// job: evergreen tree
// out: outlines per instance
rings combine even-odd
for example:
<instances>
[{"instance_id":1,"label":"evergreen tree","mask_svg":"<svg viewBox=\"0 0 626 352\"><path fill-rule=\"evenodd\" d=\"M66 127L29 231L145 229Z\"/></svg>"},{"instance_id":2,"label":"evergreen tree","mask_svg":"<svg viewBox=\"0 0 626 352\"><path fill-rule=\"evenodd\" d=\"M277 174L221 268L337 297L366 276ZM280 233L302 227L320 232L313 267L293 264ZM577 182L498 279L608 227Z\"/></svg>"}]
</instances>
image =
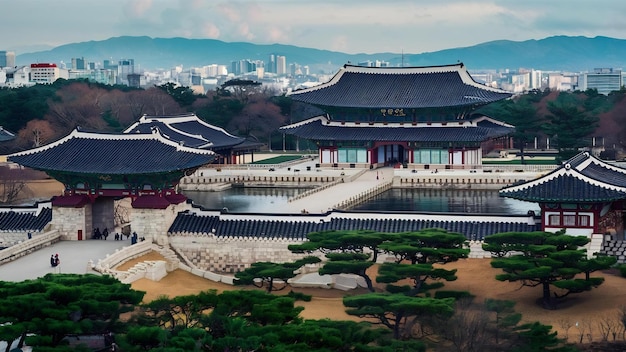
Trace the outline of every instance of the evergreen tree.
<instances>
[{"instance_id":1,"label":"evergreen tree","mask_svg":"<svg viewBox=\"0 0 626 352\"><path fill-rule=\"evenodd\" d=\"M556 300L563 298L573 293L580 293L598 286L605 280L601 277L591 277L590 274L595 271L610 268L616 261L616 257L600 256L588 259L585 250L579 248L591 241L585 236L575 236L567 235L564 230L555 233L539 231L535 232L509 232L495 234L485 237L483 249L492 253L495 257L491 263L492 267L501 269L505 272L496 276L496 280L503 281L519 282L524 286L534 287L541 286L543 290L542 301L543 308L556 309ZM550 290L553 285L557 290Z\"/></svg>"},{"instance_id":2,"label":"evergreen tree","mask_svg":"<svg viewBox=\"0 0 626 352\"><path fill-rule=\"evenodd\" d=\"M0 334L10 346L14 339L21 339L18 344L20 348L25 342L34 347L52 349L61 347L68 342L64 339L69 335L92 334L103 334L121 329L118 316L123 312L133 309L143 298L144 292L133 291L128 284L123 284L113 277L107 276L63 274L48 274L42 278L20 282L0 282Z\"/></svg>"},{"instance_id":3,"label":"evergreen tree","mask_svg":"<svg viewBox=\"0 0 626 352\"><path fill-rule=\"evenodd\" d=\"M307 257L291 262L283 263L261 262L252 263L250 267L242 271L235 274L236 281L234 281L236 285L253 285L257 287L264 287L268 293L284 289L288 286L288 280L296 276L296 270L307 264L319 263L321 261L318 257L312 256ZM276 280L280 281L280 285L276 286Z\"/></svg>"},{"instance_id":4,"label":"evergreen tree","mask_svg":"<svg viewBox=\"0 0 626 352\"><path fill-rule=\"evenodd\" d=\"M568 93L560 93L556 101L549 102L547 106L549 113L546 117L547 123L543 126L543 130L552 138L556 141L560 160L566 160L579 153L581 148L590 147L589 136L598 128L599 119L596 115L592 115L583 108L581 103L572 95Z\"/></svg>"},{"instance_id":5,"label":"evergreen tree","mask_svg":"<svg viewBox=\"0 0 626 352\"><path fill-rule=\"evenodd\" d=\"M465 248L466 238L462 233L452 233L442 229L425 229L421 231L402 233L387 234L387 240L379 245L380 249L393 255L396 259L395 263L383 263L380 267L376 281L383 283L393 283L408 279L413 281L413 287L403 287L388 286L387 290L395 292L403 292L412 296L427 290L441 287L444 283L438 282L426 285L426 280L441 280L452 281L456 279L456 269L450 270L439 267L434 267L433 264L444 264L456 261L461 258L467 258L470 249Z\"/></svg>"}]
</instances>

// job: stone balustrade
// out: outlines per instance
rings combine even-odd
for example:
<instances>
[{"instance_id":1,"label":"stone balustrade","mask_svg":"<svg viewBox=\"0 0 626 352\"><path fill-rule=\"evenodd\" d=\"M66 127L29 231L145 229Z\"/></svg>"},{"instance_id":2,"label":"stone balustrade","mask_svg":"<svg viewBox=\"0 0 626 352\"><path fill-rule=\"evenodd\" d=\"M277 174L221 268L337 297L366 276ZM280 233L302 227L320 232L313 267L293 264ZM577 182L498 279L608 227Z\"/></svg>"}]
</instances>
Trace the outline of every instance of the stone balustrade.
<instances>
[{"instance_id":1,"label":"stone balustrade","mask_svg":"<svg viewBox=\"0 0 626 352\"><path fill-rule=\"evenodd\" d=\"M61 235L57 229L40 234L32 236L32 238L17 243L0 251L0 264L8 262L31 253L36 250L49 246L61 240Z\"/></svg>"}]
</instances>

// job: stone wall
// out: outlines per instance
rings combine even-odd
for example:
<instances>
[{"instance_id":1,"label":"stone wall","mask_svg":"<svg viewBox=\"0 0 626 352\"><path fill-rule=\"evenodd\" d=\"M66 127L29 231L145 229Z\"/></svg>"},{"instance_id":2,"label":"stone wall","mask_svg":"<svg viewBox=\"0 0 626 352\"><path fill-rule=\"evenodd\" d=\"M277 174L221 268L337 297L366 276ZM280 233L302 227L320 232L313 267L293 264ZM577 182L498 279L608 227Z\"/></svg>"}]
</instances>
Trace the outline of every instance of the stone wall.
<instances>
[{"instance_id":1,"label":"stone wall","mask_svg":"<svg viewBox=\"0 0 626 352\"><path fill-rule=\"evenodd\" d=\"M27 234L30 232L33 238L40 235L42 233L38 231L8 231L4 232L0 232L0 247L9 247L20 243L29 239Z\"/></svg>"},{"instance_id":2,"label":"stone wall","mask_svg":"<svg viewBox=\"0 0 626 352\"><path fill-rule=\"evenodd\" d=\"M79 231L82 232L82 240L91 238L93 229L92 222L92 204L87 204L81 208L67 207L52 207L52 216L51 227L59 232L62 240L79 240Z\"/></svg>"},{"instance_id":3,"label":"stone wall","mask_svg":"<svg viewBox=\"0 0 626 352\"><path fill-rule=\"evenodd\" d=\"M130 215L131 224L133 232L136 232L139 238L145 237L145 239L160 245L167 245L167 232L169 228L174 221L178 213L189 207L184 203L176 205L172 204L165 209L143 209L133 208Z\"/></svg>"},{"instance_id":4,"label":"stone wall","mask_svg":"<svg viewBox=\"0 0 626 352\"><path fill-rule=\"evenodd\" d=\"M288 245L301 243L301 242L278 239L261 239L249 237L237 237L239 238L208 236L180 236L174 235L169 237L169 242L173 249L182 254L196 267L202 270L223 273L234 273L250 267L253 262L273 262L277 263L293 261L302 258L303 254L294 254L287 249Z\"/></svg>"},{"instance_id":5,"label":"stone wall","mask_svg":"<svg viewBox=\"0 0 626 352\"><path fill-rule=\"evenodd\" d=\"M303 254L295 254L288 250L288 245L303 243L299 241L292 241L280 239L262 239L247 237L216 237L211 235L205 236L184 236L175 234L169 237L169 242L173 249L181 254L200 270L222 273L235 273L249 267L253 262L273 262L277 263L294 261L303 257ZM468 258L491 258L491 254L482 249L482 241L469 241L470 254ZM383 262L394 259L385 254L380 254L378 262ZM322 253L313 254L322 257Z\"/></svg>"},{"instance_id":6,"label":"stone wall","mask_svg":"<svg viewBox=\"0 0 626 352\"><path fill-rule=\"evenodd\" d=\"M18 243L2 250L0 250L0 264L11 261L31 253L36 250L44 248L59 241L60 239L60 235L58 231L52 230L32 237L32 238Z\"/></svg>"}]
</instances>

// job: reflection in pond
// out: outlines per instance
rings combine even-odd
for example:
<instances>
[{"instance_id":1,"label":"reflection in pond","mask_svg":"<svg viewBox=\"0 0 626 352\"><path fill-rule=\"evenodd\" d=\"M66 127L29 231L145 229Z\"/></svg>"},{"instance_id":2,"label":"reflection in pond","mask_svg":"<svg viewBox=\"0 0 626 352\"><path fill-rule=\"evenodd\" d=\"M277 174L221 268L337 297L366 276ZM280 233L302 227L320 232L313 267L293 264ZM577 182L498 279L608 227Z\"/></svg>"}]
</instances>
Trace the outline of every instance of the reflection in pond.
<instances>
[{"instance_id":1,"label":"reflection in pond","mask_svg":"<svg viewBox=\"0 0 626 352\"><path fill-rule=\"evenodd\" d=\"M538 204L500 197L497 190L461 190L439 189L407 189L395 188L380 194L367 201L353 208L353 210L380 211L448 212L521 215L526 215L530 209L539 215ZM185 195L199 205L212 210L219 210L225 208L232 212L263 213L272 213L272 206L287 204L289 198L308 190L310 188L267 188L233 188L218 192L194 191L184 191Z\"/></svg>"}]
</instances>

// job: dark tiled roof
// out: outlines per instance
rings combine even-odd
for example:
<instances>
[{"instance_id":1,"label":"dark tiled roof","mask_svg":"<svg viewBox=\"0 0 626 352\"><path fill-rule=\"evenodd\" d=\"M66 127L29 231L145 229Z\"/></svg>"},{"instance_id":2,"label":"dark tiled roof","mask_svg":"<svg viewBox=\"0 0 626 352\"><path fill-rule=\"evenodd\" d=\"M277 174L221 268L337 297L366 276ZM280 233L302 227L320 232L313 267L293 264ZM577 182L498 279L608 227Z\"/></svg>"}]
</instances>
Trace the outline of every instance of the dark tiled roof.
<instances>
[{"instance_id":1,"label":"dark tiled roof","mask_svg":"<svg viewBox=\"0 0 626 352\"><path fill-rule=\"evenodd\" d=\"M440 228L464 234L470 240L479 240L488 235L499 232L516 231L535 231L540 229L537 225L529 225L525 223L493 221L494 222L475 221L470 218L456 217L457 220L442 221L434 220L384 219L366 219L334 218L328 222L305 221L299 220L272 220L272 216L267 216L268 220L258 220L222 219L218 216L206 215L185 212L179 213L168 231L171 234L183 233L200 234L214 233L219 237L236 236L262 238L282 238L296 240L304 240L307 234L315 231L338 230L371 230L383 232L397 232L414 231L430 228Z\"/></svg>"},{"instance_id":2,"label":"dark tiled roof","mask_svg":"<svg viewBox=\"0 0 626 352\"><path fill-rule=\"evenodd\" d=\"M534 180L503 188L500 192L501 196L532 202L557 202L588 203L605 202L626 199L626 170L610 165L586 153L578 154L550 173Z\"/></svg>"},{"instance_id":3,"label":"dark tiled roof","mask_svg":"<svg viewBox=\"0 0 626 352\"><path fill-rule=\"evenodd\" d=\"M197 148L216 149L236 146L244 142L245 138L235 136L227 132L223 129L209 124L203 121L194 114L183 114L172 116L151 116L145 115L140 118L140 120L124 131L127 133L149 133L153 127L159 128L165 137L177 142L181 142L186 146Z\"/></svg>"},{"instance_id":4,"label":"dark tiled roof","mask_svg":"<svg viewBox=\"0 0 626 352\"><path fill-rule=\"evenodd\" d=\"M455 65L424 67L364 67L345 65L329 82L313 87L295 91L290 94L292 99L315 105L341 107L370 108L434 108L459 106L482 105L510 97L511 93L485 86L474 81L467 71L464 65L460 63Z\"/></svg>"},{"instance_id":5,"label":"dark tiled roof","mask_svg":"<svg viewBox=\"0 0 626 352\"><path fill-rule=\"evenodd\" d=\"M511 133L513 128L500 125L496 128L489 126L482 127L475 125L470 125L467 121L462 125L457 125L456 121L449 124L453 126L431 126L404 124L383 125L379 124L374 125L349 123L342 125L337 122L330 122L324 117L316 117L305 121L279 128L285 133L312 140L377 141L440 142L456 141L469 142L480 142Z\"/></svg>"},{"instance_id":6,"label":"dark tiled roof","mask_svg":"<svg viewBox=\"0 0 626 352\"><path fill-rule=\"evenodd\" d=\"M215 157L213 152L206 150L201 150L182 146L163 137L158 131L148 134L110 134L88 133L75 130L69 135L58 141L45 146L9 155L8 160L30 168L47 171L59 171L86 174L98 174L121 175L160 173L193 168L212 162Z\"/></svg>"},{"instance_id":7,"label":"dark tiled roof","mask_svg":"<svg viewBox=\"0 0 626 352\"><path fill-rule=\"evenodd\" d=\"M604 183L626 188L626 170L622 168L609 164L597 158L586 152L582 152L575 156L563 164L565 165L569 164L571 167L580 171L580 173L595 180L599 180Z\"/></svg>"},{"instance_id":8,"label":"dark tiled roof","mask_svg":"<svg viewBox=\"0 0 626 352\"><path fill-rule=\"evenodd\" d=\"M49 207L40 209L38 213L36 211L28 212L6 211L0 212L0 231L41 231L52 219L52 209Z\"/></svg>"},{"instance_id":9,"label":"dark tiled roof","mask_svg":"<svg viewBox=\"0 0 626 352\"><path fill-rule=\"evenodd\" d=\"M612 189L590 183L575 176L571 175L559 175L546 182L537 184L532 187L521 187L515 190L503 189L499 192L502 196L532 202L558 202L589 203L606 202L626 198L626 189L622 190Z\"/></svg>"},{"instance_id":10,"label":"dark tiled roof","mask_svg":"<svg viewBox=\"0 0 626 352\"><path fill-rule=\"evenodd\" d=\"M4 129L5 128L0 127L0 142L9 141L15 139L15 134Z\"/></svg>"}]
</instances>

